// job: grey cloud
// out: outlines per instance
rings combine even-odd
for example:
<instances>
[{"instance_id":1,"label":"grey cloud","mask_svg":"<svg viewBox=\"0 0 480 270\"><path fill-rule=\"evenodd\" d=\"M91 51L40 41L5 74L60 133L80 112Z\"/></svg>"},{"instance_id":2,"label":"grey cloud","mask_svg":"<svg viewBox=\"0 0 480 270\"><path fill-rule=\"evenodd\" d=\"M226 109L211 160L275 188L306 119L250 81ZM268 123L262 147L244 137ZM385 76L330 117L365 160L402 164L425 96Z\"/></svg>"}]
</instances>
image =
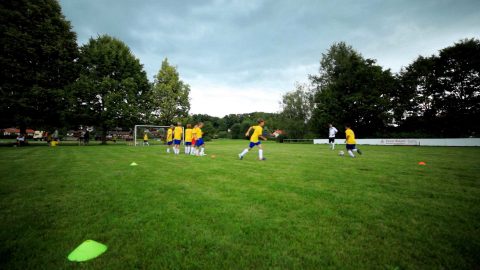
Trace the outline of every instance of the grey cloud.
<instances>
[{"instance_id":1,"label":"grey cloud","mask_svg":"<svg viewBox=\"0 0 480 270\"><path fill-rule=\"evenodd\" d=\"M171 63L178 66L182 76L192 78L200 74L208 78L238 85L258 85L268 88L277 88L291 87L295 81L287 74L298 67L308 66L318 62L322 55L333 42L346 41L366 57L378 59L380 64L397 72L401 65L406 66L419 54L431 54L459 39L469 34L479 35L480 23L480 1L421 0L393 1L376 0L372 1L274 1L270 0L260 1L102 1L93 0L72 1L62 0L61 4L67 19L71 20L80 42L87 42L89 37L104 34L116 36L128 44L144 65L151 78L158 70L164 57L168 57Z\"/></svg>"}]
</instances>

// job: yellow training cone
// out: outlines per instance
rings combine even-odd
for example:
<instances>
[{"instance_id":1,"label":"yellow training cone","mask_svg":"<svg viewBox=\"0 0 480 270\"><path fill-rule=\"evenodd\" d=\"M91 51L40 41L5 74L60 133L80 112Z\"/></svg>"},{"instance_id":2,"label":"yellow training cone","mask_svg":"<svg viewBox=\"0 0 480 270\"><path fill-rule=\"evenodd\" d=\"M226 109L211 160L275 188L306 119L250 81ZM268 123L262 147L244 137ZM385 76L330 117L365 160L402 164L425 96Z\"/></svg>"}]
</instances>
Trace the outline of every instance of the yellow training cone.
<instances>
[{"instance_id":1,"label":"yellow training cone","mask_svg":"<svg viewBox=\"0 0 480 270\"><path fill-rule=\"evenodd\" d=\"M73 261L80 262L90 260L97 257L102 254L107 250L107 246L101 243L97 242L93 240L86 240L71 252L68 256L68 260Z\"/></svg>"}]
</instances>

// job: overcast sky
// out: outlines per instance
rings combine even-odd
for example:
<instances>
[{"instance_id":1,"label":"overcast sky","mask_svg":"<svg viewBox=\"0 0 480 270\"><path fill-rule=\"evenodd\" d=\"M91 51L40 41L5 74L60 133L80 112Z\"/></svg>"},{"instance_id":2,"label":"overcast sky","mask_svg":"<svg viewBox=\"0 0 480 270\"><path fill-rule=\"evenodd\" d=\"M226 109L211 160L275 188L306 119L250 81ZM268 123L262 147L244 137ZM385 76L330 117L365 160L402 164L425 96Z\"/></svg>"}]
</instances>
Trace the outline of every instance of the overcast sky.
<instances>
[{"instance_id":1,"label":"overcast sky","mask_svg":"<svg viewBox=\"0 0 480 270\"><path fill-rule=\"evenodd\" d=\"M283 94L294 89L295 82L308 82L308 74L318 74L320 56L335 42L344 41L366 58L373 58L386 69L398 72L402 66L406 66L420 55L429 56L463 38L480 38L480 0L314 0L310 1L250 0L233 1L213 0L184 1L136 0L59 0L64 14L72 24L80 45L85 44L92 37L107 34L124 41L144 66L150 81L160 68L162 60L167 57L172 65L177 66L181 79L191 86L191 113L201 113L220 117L232 113L245 113L257 111L276 112L280 110L279 102Z\"/></svg>"}]
</instances>

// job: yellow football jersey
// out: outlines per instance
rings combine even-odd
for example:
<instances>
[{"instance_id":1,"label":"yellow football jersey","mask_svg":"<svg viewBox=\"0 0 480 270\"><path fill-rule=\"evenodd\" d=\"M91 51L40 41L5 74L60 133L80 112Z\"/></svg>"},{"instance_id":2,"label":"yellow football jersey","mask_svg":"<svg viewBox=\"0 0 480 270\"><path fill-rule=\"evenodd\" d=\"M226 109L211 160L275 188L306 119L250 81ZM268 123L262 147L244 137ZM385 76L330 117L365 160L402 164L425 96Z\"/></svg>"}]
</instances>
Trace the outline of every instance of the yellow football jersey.
<instances>
[{"instance_id":1,"label":"yellow football jersey","mask_svg":"<svg viewBox=\"0 0 480 270\"><path fill-rule=\"evenodd\" d=\"M175 126L174 133L174 139L177 140L181 140L183 131L182 128L183 127L178 126L176 128Z\"/></svg>"},{"instance_id":2,"label":"yellow football jersey","mask_svg":"<svg viewBox=\"0 0 480 270\"><path fill-rule=\"evenodd\" d=\"M146 134L144 134L144 139L143 137L144 141L146 141L148 140L148 135Z\"/></svg>"},{"instance_id":3,"label":"yellow football jersey","mask_svg":"<svg viewBox=\"0 0 480 270\"><path fill-rule=\"evenodd\" d=\"M185 131L185 142L191 142L192 140L192 130L191 128L187 128Z\"/></svg>"},{"instance_id":4,"label":"yellow football jersey","mask_svg":"<svg viewBox=\"0 0 480 270\"><path fill-rule=\"evenodd\" d=\"M202 131L198 126L196 129L195 127L193 133L195 134L197 139L203 138L202 137L203 134Z\"/></svg>"},{"instance_id":5,"label":"yellow football jersey","mask_svg":"<svg viewBox=\"0 0 480 270\"><path fill-rule=\"evenodd\" d=\"M252 135L251 136L250 141L256 143L259 141L259 136L261 136L263 132L263 128L260 126L254 126L252 127L254 131Z\"/></svg>"},{"instance_id":6,"label":"yellow football jersey","mask_svg":"<svg viewBox=\"0 0 480 270\"><path fill-rule=\"evenodd\" d=\"M167 142L171 141L173 140L172 136L173 138L173 130L169 128L167 132Z\"/></svg>"},{"instance_id":7,"label":"yellow football jersey","mask_svg":"<svg viewBox=\"0 0 480 270\"><path fill-rule=\"evenodd\" d=\"M353 131L349 128L345 130L346 138L346 143L349 144L356 144L355 135Z\"/></svg>"}]
</instances>

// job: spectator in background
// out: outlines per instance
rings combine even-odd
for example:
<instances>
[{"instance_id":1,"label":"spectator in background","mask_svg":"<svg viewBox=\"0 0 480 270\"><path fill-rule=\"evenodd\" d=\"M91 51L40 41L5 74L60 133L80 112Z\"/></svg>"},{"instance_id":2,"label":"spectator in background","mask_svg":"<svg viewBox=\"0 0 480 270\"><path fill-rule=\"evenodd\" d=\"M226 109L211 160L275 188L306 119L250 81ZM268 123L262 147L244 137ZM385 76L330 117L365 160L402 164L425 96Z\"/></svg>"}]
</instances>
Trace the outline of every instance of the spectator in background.
<instances>
[{"instance_id":1,"label":"spectator in background","mask_svg":"<svg viewBox=\"0 0 480 270\"><path fill-rule=\"evenodd\" d=\"M21 133L17 136L16 141L16 146L22 146L26 145L26 143L25 134Z\"/></svg>"},{"instance_id":2,"label":"spectator in background","mask_svg":"<svg viewBox=\"0 0 480 270\"><path fill-rule=\"evenodd\" d=\"M89 133L88 128L85 132L84 137L84 143L85 145L89 144L90 136L90 131Z\"/></svg>"},{"instance_id":3,"label":"spectator in background","mask_svg":"<svg viewBox=\"0 0 480 270\"><path fill-rule=\"evenodd\" d=\"M85 144L85 132L82 130L78 131L80 132L75 132L74 134L78 135L78 141L79 145Z\"/></svg>"},{"instance_id":4,"label":"spectator in background","mask_svg":"<svg viewBox=\"0 0 480 270\"><path fill-rule=\"evenodd\" d=\"M57 129L56 129L53 134L52 136L53 140L58 141L59 139L59 133Z\"/></svg>"}]
</instances>

